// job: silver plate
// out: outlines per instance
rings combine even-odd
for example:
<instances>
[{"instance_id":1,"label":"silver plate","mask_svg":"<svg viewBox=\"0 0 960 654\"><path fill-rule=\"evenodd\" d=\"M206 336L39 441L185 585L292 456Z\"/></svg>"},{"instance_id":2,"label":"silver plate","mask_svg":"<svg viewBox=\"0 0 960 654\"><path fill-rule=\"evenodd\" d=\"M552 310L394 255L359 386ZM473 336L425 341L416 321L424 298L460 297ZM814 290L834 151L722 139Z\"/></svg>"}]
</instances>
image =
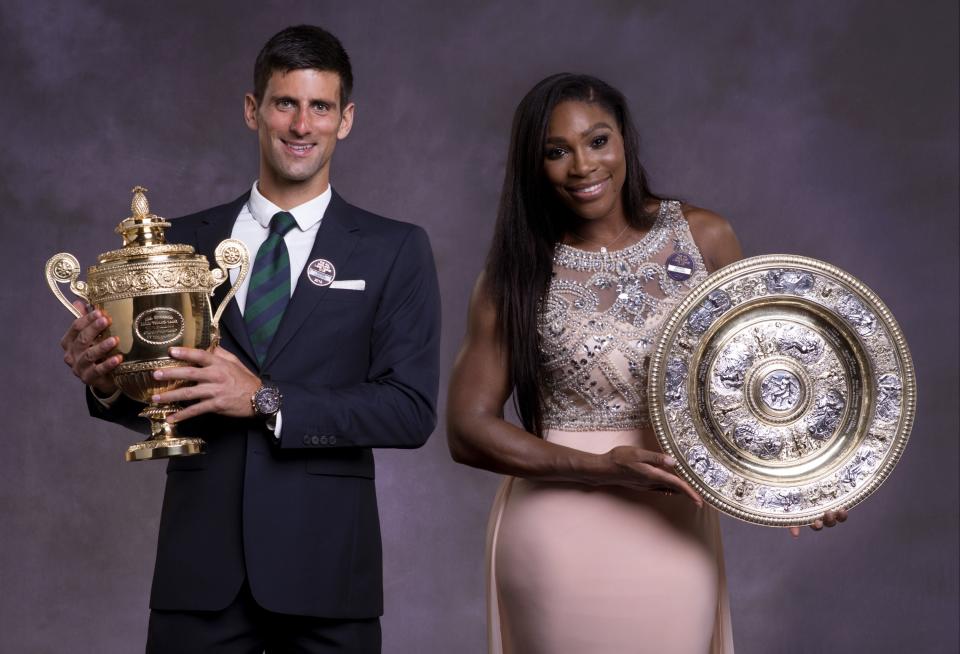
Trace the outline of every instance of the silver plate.
<instances>
[{"instance_id":1,"label":"silver plate","mask_svg":"<svg viewBox=\"0 0 960 654\"><path fill-rule=\"evenodd\" d=\"M746 522L774 526L808 525L829 510L853 507L874 492L892 471L907 442L915 414L916 386L911 356L901 330L885 305L867 286L839 268L815 259L789 255L768 255L743 260L715 272L693 290L669 317L651 361L648 392L652 423L663 450L678 460L677 472L714 507Z\"/></svg>"}]
</instances>

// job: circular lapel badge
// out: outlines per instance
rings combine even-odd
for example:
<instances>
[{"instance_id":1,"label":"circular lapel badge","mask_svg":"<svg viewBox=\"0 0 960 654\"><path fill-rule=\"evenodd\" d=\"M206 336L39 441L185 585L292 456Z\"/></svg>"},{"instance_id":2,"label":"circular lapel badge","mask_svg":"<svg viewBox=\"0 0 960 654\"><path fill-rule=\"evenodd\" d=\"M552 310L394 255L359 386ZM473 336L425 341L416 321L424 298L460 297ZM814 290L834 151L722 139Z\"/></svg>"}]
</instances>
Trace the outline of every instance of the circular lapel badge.
<instances>
[{"instance_id":1,"label":"circular lapel badge","mask_svg":"<svg viewBox=\"0 0 960 654\"><path fill-rule=\"evenodd\" d=\"M334 265L329 261L325 259L315 259L308 264L307 271L307 276L310 282L319 287L325 287L330 285L335 280L336 272Z\"/></svg>"},{"instance_id":2,"label":"circular lapel badge","mask_svg":"<svg viewBox=\"0 0 960 654\"><path fill-rule=\"evenodd\" d=\"M687 253L676 251L666 261L667 276L676 281L684 281L688 279L692 276L694 269L694 262L692 257Z\"/></svg>"}]
</instances>

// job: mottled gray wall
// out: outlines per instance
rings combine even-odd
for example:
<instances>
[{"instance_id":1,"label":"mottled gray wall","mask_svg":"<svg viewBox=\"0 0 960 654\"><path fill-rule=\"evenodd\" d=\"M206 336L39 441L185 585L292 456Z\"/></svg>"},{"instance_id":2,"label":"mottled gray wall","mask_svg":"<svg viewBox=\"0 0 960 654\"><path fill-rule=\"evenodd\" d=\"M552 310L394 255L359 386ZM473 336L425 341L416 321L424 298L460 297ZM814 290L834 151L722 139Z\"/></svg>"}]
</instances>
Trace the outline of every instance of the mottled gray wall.
<instances>
[{"instance_id":1,"label":"mottled gray wall","mask_svg":"<svg viewBox=\"0 0 960 654\"><path fill-rule=\"evenodd\" d=\"M736 641L740 652L955 652L958 646L958 341L958 88L957 5L954 1L640 2L541 0L526 3L366 2L166 2L13 0L0 8L0 124L5 132L0 158L0 201L4 363L0 495L0 652L127 653L141 649L164 473L162 464L124 464L120 456L130 434L87 418L79 388L61 362L57 343L70 319L42 283L41 266L50 253L69 249L86 265L115 242L111 229L126 213L130 186L145 183L160 215L174 216L233 198L256 177L256 142L240 119L255 52L269 35L288 24L308 21L325 25L341 37L355 63L357 118L354 133L337 151L333 182L346 198L373 211L422 224L431 234L441 275L444 304L443 368L449 368L463 332L467 293L484 257L501 182L511 113L525 90L546 74L567 69L598 74L628 93L643 133L645 161L657 189L717 211L732 220L747 253L794 252L833 261L868 283L892 308L914 348L921 400L911 443L891 479L839 529L793 541L785 532L724 522ZM450 462L441 428L424 450L378 455L386 570L385 652L466 653L484 650L482 535L497 478Z\"/></svg>"}]
</instances>

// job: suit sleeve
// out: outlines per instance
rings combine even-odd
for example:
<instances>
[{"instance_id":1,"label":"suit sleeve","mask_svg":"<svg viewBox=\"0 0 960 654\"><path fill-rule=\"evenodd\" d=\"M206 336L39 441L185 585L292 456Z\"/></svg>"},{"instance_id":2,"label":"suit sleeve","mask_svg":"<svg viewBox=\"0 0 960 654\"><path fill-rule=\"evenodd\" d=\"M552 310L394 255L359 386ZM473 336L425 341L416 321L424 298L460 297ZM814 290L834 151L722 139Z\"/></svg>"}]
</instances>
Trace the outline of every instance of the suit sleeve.
<instances>
[{"instance_id":1,"label":"suit sleeve","mask_svg":"<svg viewBox=\"0 0 960 654\"><path fill-rule=\"evenodd\" d=\"M86 387L86 400L89 412L91 416L121 425L139 433L150 434L149 421L143 418L138 417L139 412L143 410L144 405L133 400L121 393L115 401L108 407L103 404L94 397L91 389Z\"/></svg>"},{"instance_id":2,"label":"suit sleeve","mask_svg":"<svg viewBox=\"0 0 960 654\"><path fill-rule=\"evenodd\" d=\"M420 227L409 230L396 255L384 287L372 326L368 374L365 382L337 388L306 386L296 382L273 379L283 395L283 424L278 446L283 449L361 447L417 448L424 444L436 425L436 406L439 374L440 300L435 264L427 235Z\"/></svg>"}]
</instances>

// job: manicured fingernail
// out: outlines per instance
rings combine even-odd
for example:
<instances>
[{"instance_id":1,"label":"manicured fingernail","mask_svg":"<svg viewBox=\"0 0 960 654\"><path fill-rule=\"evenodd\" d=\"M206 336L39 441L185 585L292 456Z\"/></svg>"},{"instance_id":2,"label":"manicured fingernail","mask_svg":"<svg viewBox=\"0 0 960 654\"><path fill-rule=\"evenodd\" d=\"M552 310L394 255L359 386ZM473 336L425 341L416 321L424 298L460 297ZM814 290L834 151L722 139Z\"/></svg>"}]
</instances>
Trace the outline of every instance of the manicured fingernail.
<instances>
[{"instance_id":1,"label":"manicured fingernail","mask_svg":"<svg viewBox=\"0 0 960 654\"><path fill-rule=\"evenodd\" d=\"M98 318L102 316L102 314L100 310L94 310L92 313L93 317Z\"/></svg>"},{"instance_id":2,"label":"manicured fingernail","mask_svg":"<svg viewBox=\"0 0 960 654\"><path fill-rule=\"evenodd\" d=\"M676 461L673 457L669 456L665 456L664 459L664 465L672 467L676 465Z\"/></svg>"},{"instance_id":3,"label":"manicured fingernail","mask_svg":"<svg viewBox=\"0 0 960 654\"><path fill-rule=\"evenodd\" d=\"M152 402L157 403L159 402L160 396L158 395L152 395L151 400Z\"/></svg>"},{"instance_id":4,"label":"manicured fingernail","mask_svg":"<svg viewBox=\"0 0 960 654\"><path fill-rule=\"evenodd\" d=\"M158 370L153 373L154 378L159 380L164 378L163 377L163 372L159 370Z\"/></svg>"},{"instance_id":5,"label":"manicured fingernail","mask_svg":"<svg viewBox=\"0 0 960 654\"><path fill-rule=\"evenodd\" d=\"M172 416L167 416L166 418L166 422L169 422L167 423L172 424L176 422L176 419Z\"/></svg>"},{"instance_id":6,"label":"manicured fingernail","mask_svg":"<svg viewBox=\"0 0 960 654\"><path fill-rule=\"evenodd\" d=\"M171 347L173 348L170 348L170 354L175 357L180 355L180 349L175 347Z\"/></svg>"}]
</instances>

